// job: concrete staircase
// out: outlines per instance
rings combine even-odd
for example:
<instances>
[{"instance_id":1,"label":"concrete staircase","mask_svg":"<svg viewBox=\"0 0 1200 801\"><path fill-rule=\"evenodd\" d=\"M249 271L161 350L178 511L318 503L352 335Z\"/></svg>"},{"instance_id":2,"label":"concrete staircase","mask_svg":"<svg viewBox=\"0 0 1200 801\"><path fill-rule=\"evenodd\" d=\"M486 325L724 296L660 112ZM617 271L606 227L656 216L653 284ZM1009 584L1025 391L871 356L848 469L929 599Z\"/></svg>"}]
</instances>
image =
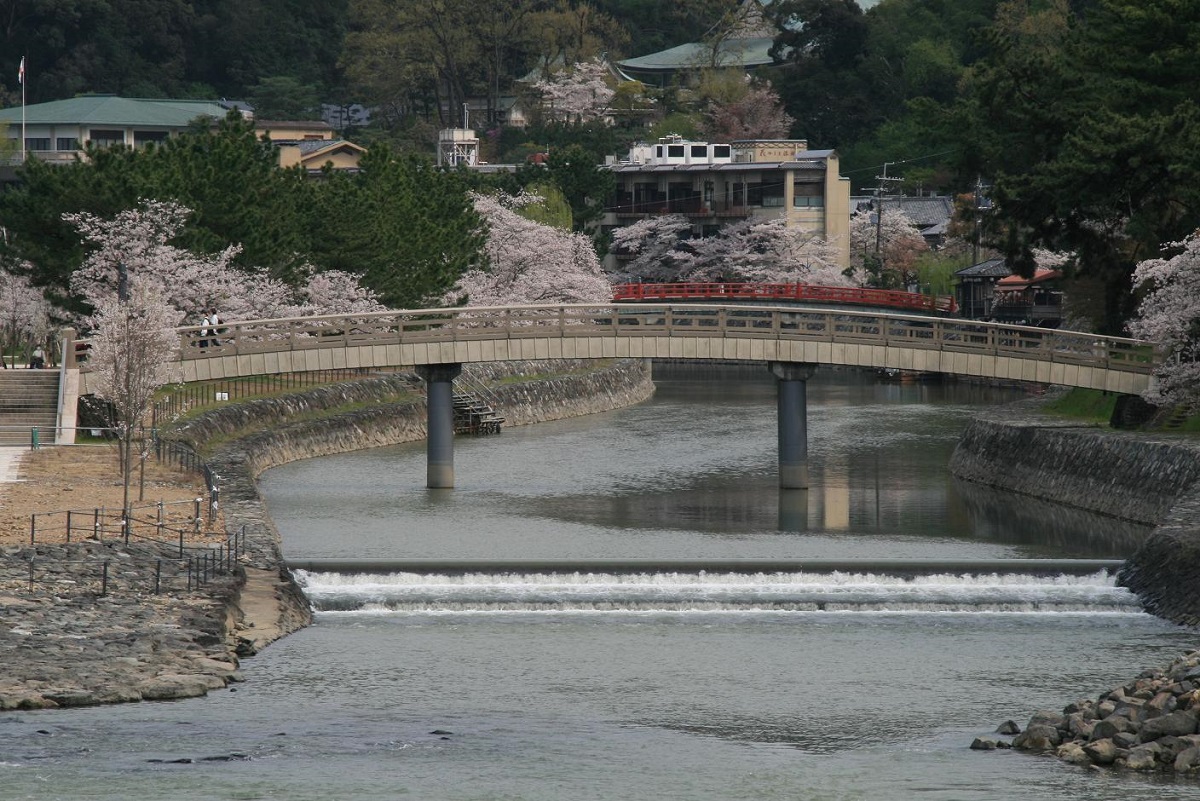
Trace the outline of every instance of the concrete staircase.
<instances>
[{"instance_id":1,"label":"concrete staircase","mask_svg":"<svg viewBox=\"0 0 1200 801\"><path fill-rule=\"evenodd\" d=\"M59 372L55 370L0 369L0 446L29 446L31 442L31 429L36 426L39 431L39 441L44 444L54 444L59 386Z\"/></svg>"}]
</instances>

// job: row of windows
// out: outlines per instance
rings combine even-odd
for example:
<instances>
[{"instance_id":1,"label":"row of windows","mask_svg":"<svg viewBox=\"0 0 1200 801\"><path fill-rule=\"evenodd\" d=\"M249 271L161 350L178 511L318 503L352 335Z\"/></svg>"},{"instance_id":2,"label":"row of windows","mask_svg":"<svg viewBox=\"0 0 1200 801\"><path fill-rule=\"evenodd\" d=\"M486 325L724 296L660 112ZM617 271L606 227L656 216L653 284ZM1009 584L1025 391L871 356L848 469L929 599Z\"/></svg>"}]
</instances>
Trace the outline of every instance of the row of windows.
<instances>
[{"instance_id":1,"label":"row of windows","mask_svg":"<svg viewBox=\"0 0 1200 801\"><path fill-rule=\"evenodd\" d=\"M74 137L25 137L25 149L29 151L74 151L80 149L79 140ZM125 136L122 130L90 129L89 134L91 143L99 148L125 144ZM168 133L164 131L134 131L134 147L141 147L148 143L165 141L168 137Z\"/></svg>"},{"instance_id":2,"label":"row of windows","mask_svg":"<svg viewBox=\"0 0 1200 801\"><path fill-rule=\"evenodd\" d=\"M25 149L29 151L50 151L52 142L51 138L27 137L25 140ZM60 137L53 141L55 145L53 150L66 151L78 150L77 140L73 137Z\"/></svg>"}]
</instances>

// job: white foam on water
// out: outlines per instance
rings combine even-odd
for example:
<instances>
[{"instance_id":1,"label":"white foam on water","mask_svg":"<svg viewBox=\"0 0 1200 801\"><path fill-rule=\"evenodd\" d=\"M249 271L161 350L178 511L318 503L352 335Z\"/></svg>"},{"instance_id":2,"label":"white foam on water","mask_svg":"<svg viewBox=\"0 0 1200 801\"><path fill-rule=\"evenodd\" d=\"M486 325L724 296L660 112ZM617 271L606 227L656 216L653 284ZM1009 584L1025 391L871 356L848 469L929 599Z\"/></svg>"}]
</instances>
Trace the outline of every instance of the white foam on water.
<instances>
[{"instance_id":1,"label":"white foam on water","mask_svg":"<svg viewBox=\"0 0 1200 801\"><path fill-rule=\"evenodd\" d=\"M431 575L412 573L372 574L311 573L297 570L297 579L318 612L356 612L386 614L588 612L592 613L717 612L729 611L799 613L870 612L874 613L1141 614L1137 598L1104 572L1084 576L1062 575L1045 577L1019 574L897 576L871 573L809 573L497 574Z\"/></svg>"}]
</instances>

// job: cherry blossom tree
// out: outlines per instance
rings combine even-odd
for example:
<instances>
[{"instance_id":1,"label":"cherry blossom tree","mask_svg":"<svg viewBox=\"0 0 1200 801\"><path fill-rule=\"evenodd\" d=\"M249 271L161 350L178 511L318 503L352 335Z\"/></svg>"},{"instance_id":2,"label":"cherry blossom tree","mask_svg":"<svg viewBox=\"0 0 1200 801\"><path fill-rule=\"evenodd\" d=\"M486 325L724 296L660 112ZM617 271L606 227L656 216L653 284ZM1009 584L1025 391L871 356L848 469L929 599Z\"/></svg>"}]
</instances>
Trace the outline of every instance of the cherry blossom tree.
<instances>
[{"instance_id":1,"label":"cherry blossom tree","mask_svg":"<svg viewBox=\"0 0 1200 801\"><path fill-rule=\"evenodd\" d=\"M357 277L341 271L319 273L310 267L303 271L308 283L296 288L266 275L266 271L234 268L233 261L240 251L239 245L230 245L217 254L198 255L170 244L186 223L191 211L175 202L146 200L136 208L126 210L108 219L85 213L64 215L92 248L81 267L70 278L70 287L94 308L116 295L122 269L132 287L141 283L153 288L179 313L178 321L201 319L209 308L216 308L224 319L252 319L381 310L374 294L360 284Z\"/></svg>"},{"instance_id":2,"label":"cherry blossom tree","mask_svg":"<svg viewBox=\"0 0 1200 801\"><path fill-rule=\"evenodd\" d=\"M836 245L795 226L789 227L783 217L764 220L747 220L724 227L713 237L689 238L690 222L679 214L645 219L613 232L613 248L620 255L633 255L611 274L615 281L642 280L652 282L690 281L695 282L728 281L733 282L794 283L829 285L853 285L864 277L856 274L846 275L840 264L840 254Z\"/></svg>"},{"instance_id":3,"label":"cherry blossom tree","mask_svg":"<svg viewBox=\"0 0 1200 801\"><path fill-rule=\"evenodd\" d=\"M1163 249L1171 255L1139 262L1133 274L1133 284L1143 295L1135 317L1127 326L1131 335L1164 344L1169 350L1169 358L1156 373L1157 383L1146 395L1147 400L1160 404L1193 403L1200 401L1200 229L1181 242L1173 243Z\"/></svg>"},{"instance_id":4,"label":"cherry blossom tree","mask_svg":"<svg viewBox=\"0 0 1200 801\"><path fill-rule=\"evenodd\" d=\"M155 390L171 380L169 364L177 355L179 340L175 330L180 312L167 302L157 286L147 281L131 282L128 300L122 300L109 296L101 301L89 322L94 330L88 354L88 364L92 371L91 385L95 394L110 404L121 445L121 462L124 487L123 509L128 510L134 433L148 414Z\"/></svg>"},{"instance_id":5,"label":"cherry blossom tree","mask_svg":"<svg viewBox=\"0 0 1200 801\"><path fill-rule=\"evenodd\" d=\"M608 83L612 80L608 68L602 61L593 60L575 64L571 69L556 73L547 79L536 82L533 86L542 96L548 118L552 120L572 122L589 122L606 116L615 91Z\"/></svg>"},{"instance_id":6,"label":"cherry blossom tree","mask_svg":"<svg viewBox=\"0 0 1200 801\"><path fill-rule=\"evenodd\" d=\"M39 290L23 275L17 274L0 267L0 360L12 348L22 341L27 343L42 342L50 335L50 305Z\"/></svg>"},{"instance_id":7,"label":"cherry blossom tree","mask_svg":"<svg viewBox=\"0 0 1200 801\"><path fill-rule=\"evenodd\" d=\"M787 224L783 217L759 221L745 220L722 228L717 236L689 240L684 244L689 254L684 260L684 281L729 281L763 283L796 283L838 286L854 285L852 277L845 275L840 265L838 248L815 234Z\"/></svg>"},{"instance_id":8,"label":"cherry blossom tree","mask_svg":"<svg viewBox=\"0 0 1200 801\"><path fill-rule=\"evenodd\" d=\"M361 284L357 276L337 269L323 272L311 272L307 284L297 293L300 316L317 315L370 313L385 310L374 292Z\"/></svg>"},{"instance_id":9,"label":"cherry blossom tree","mask_svg":"<svg viewBox=\"0 0 1200 801\"><path fill-rule=\"evenodd\" d=\"M610 302L611 286L603 274L591 240L585 235L562 230L527 219L517 212L524 206L541 201L538 196L525 193L515 196L502 193L495 195L473 194L473 203L486 228L486 265L466 272L445 301L451 303L465 302L469 306L544 303Z\"/></svg>"},{"instance_id":10,"label":"cherry blossom tree","mask_svg":"<svg viewBox=\"0 0 1200 801\"><path fill-rule=\"evenodd\" d=\"M702 113L702 132L711 141L726 142L751 139L772 139L786 137L795 121L784 109L778 93L768 84L754 81L747 74L733 97L711 99Z\"/></svg>"},{"instance_id":11,"label":"cherry blossom tree","mask_svg":"<svg viewBox=\"0 0 1200 801\"><path fill-rule=\"evenodd\" d=\"M851 264L857 270L863 270L871 275L873 282L884 288L909 287L915 282L917 261L921 254L929 250L928 245L911 219L899 209L888 209L885 202L882 215L870 214L861 212L851 217L850 230Z\"/></svg>"},{"instance_id":12,"label":"cherry blossom tree","mask_svg":"<svg viewBox=\"0 0 1200 801\"><path fill-rule=\"evenodd\" d=\"M613 230L611 246L618 259L619 268L610 274L614 282L622 283L642 281L656 283L679 281L684 266L679 260L684 254L679 248L683 238L690 237L691 222L682 215L670 214L643 218L630 225Z\"/></svg>"}]
</instances>

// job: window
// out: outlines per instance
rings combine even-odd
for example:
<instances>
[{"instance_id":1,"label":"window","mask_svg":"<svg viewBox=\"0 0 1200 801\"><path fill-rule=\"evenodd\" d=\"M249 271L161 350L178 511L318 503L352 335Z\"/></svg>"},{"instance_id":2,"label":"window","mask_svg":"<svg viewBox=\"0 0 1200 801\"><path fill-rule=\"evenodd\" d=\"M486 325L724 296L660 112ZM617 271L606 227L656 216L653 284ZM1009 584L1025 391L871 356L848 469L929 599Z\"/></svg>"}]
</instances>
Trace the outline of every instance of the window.
<instances>
[{"instance_id":1,"label":"window","mask_svg":"<svg viewBox=\"0 0 1200 801\"><path fill-rule=\"evenodd\" d=\"M684 157L685 153L685 147L682 145L668 145L668 158L680 157Z\"/></svg>"},{"instance_id":2,"label":"window","mask_svg":"<svg viewBox=\"0 0 1200 801\"><path fill-rule=\"evenodd\" d=\"M79 150L78 140L74 137L58 137L56 141L56 150L61 151L74 151Z\"/></svg>"},{"instance_id":3,"label":"window","mask_svg":"<svg viewBox=\"0 0 1200 801\"><path fill-rule=\"evenodd\" d=\"M97 147L108 147L116 145L123 145L125 141L124 136L124 132L120 130L100 129L91 129L89 132L89 139L92 144Z\"/></svg>"},{"instance_id":4,"label":"window","mask_svg":"<svg viewBox=\"0 0 1200 801\"><path fill-rule=\"evenodd\" d=\"M707 158L708 153L708 149L706 145L691 145L691 158Z\"/></svg>"},{"instance_id":5,"label":"window","mask_svg":"<svg viewBox=\"0 0 1200 801\"><path fill-rule=\"evenodd\" d=\"M168 135L165 131L134 131L134 143L136 148L144 147L147 143L154 142L161 142L167 139Z\"/></svg>"},{"instance_id":6,"label":"window","mask_svg":"<svg viewBox=\"0 0 1200 801\"><path fill-rule=\"evenodd\" d=\"M793 204L794 208L820 208L824 207L823 188L822 183L795 181L794 186L794 197Z\"/></svg>"},{"instance_id":7,"label":"window","mask_svg":"<svg viewBox=\"0 0 1200 801\"><path fill-rule=\"evenodd\" d=\"M782 207L784 204L783 187L782 183L771 182L769 183L761 183L749 184L747 189L748 199L748 205L767 207Z\"/></svg>"},{"instance_id":8,"label":"window","mask_svg":"<svg viewBox=\"0 0 1200 801\"><path fill-rule=\"evenodd\" d=\"M50 137L27 137L25 140L25 149L28 151L50 151Z\"/></svg>"},{"instance_id":9,"label":"window","mask_svg":"<svg viewBox=\"0 0 1200 801\"><path fill-rule=\"evenodd\" d=\"M663 157L663 146L659 145L656 148L656 157L661 158Z\"/></svg>"},{"instance_id":10,"label":"window","mask_svg":"<svg viewBox=\"0 0 1200 801\"><path fill-rule=\"evenodd\" d=\"M713 145L713 156L717 158L726 158L730 157L731 149L729 145Z\"/></svg>"}]
</instances>

